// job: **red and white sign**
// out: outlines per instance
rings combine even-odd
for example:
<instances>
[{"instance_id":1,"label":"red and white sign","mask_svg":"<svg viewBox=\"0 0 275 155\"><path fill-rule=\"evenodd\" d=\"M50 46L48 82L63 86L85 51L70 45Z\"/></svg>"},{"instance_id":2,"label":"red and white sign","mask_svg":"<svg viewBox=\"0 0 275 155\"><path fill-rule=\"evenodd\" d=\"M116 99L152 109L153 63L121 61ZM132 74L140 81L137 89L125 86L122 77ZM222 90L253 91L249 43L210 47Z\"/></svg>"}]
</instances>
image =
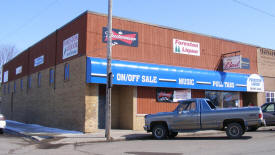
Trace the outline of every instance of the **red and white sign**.
<instances>
[{"instance_id":1,"label":"red and white sign","mask_svg":"<svg viewBox=\"0 0 275 155\"><path fill-rule=\"evenodd\" d=\"M241 67L241 56L239 55L237 56L227 57L223 58L223 70L238 69L242 68Z\"/></svg>"},{"instance_id":2,"label":"red and white sign","mask_svg":"<svg viewBox=\"0 0 275 155\"><path fill-rule=\"evenodd\" d=\"M185 54L189 55L200 56L200 43L188 41L176 39L173 39L173 52L176 53Z\"/></svg>"}]
</instances>

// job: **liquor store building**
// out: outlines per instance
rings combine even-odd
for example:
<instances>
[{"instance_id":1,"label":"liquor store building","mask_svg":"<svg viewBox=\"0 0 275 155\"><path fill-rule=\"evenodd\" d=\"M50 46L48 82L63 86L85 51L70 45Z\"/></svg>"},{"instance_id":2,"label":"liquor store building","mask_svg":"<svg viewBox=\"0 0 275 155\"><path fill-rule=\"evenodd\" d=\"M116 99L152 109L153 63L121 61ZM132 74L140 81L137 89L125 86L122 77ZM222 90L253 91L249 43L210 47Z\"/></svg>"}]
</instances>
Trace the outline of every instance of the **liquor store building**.
<instances>
[{"instance_id":1,"label":"liquor store building","mask_svg":"<svg viewBox=\"0 0 275 155\"><path fill-rule=\"evenodd\" d=\"M123 129L142 130L145 114L167 111L172 111L177 105L177 100L199 97L206 97L210 99L219 107L241 107L250 104L258 105L258 93L264 91L263 78L258 75L257 62L257 47L252 45L191 32L114 17L113 22L112 72L113 76L112 99L112 129ZM9 119L29 123L34 123L52 127L75 130L86 132L92 132L105 127L106 75L106 34L107 16L87 11L27 49L3 66L3 90L2 113Z\"/></svg>"}]
</instances>

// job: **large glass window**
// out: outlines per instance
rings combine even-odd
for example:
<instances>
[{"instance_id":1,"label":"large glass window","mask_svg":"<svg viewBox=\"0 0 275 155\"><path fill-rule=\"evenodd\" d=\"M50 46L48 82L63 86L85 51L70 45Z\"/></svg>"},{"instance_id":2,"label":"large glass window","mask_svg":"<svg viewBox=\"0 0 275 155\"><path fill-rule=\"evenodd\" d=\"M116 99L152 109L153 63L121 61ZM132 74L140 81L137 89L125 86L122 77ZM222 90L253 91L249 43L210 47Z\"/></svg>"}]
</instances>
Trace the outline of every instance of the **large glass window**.
<instances>
[{"instance_id":1,"label":"large glass window","mask_svg":"<svg viewBox=\"0 0 275 155\"><path fill-rule=\"evenodd\" d=\"M266 92L266 101L267 103L271 102L275 102L275 92Z\"/></svg>"},{"instance_id":2,"label":"large glass window","mask_svg":"<svg viewBox=\"0 0 275 155\"><path fill-rule=\"evenodd\" d=\"M157 93L156 96L156 101L159 102L177 102L181 100L191 99L191 90L189 89L181 89L177 90L171 89L157 88L156 93Z\"/></svg>"},{"instance_id":3,"label":"large glass window","mask_svg":"<svg viewBox=\"0 0 275 155\"><path fill-rule=\"evenodd\" d=\"M211 91L206 91L206 95L205 93L206 98L210 99L215 106L218 107L239 107L240 105L240 93L238 92L227 92Z\"/></svg>"}]
</instances>

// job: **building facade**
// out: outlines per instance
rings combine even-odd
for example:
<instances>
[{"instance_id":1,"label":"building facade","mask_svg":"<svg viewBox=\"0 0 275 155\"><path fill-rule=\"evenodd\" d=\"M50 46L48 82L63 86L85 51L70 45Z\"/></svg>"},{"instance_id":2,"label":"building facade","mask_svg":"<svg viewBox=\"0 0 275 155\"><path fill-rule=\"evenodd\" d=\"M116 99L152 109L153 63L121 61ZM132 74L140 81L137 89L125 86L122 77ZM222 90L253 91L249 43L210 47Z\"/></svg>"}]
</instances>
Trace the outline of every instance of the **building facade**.
<instances>
[{"instance_id":1,"label":"building facade","mask_svg":"<svg viewBox=\"0 0 275 155\"><path fill-rule=\"evenodd\" d=\"M257 52L258 71L261 76L263 77L265 82L264 81L265 92L263 93L258 93L259 97L258 98L260 103L262 104L268 102L275 102L275 67L274 69L275 61L275 51L270 49L263 48L259 48Z\"/></svg>"},{"instance_id":2,"label":"building facade","mask_svg":"<svg viewBox=\"0 0 275 155\"><path fill-rule=\"evenodd\" d=\"M166 111L172 111L177 105L178 100L196 97L206 97L210 99L219 107L242 107L250 104L259 105L260 98L259 92L263 92L263 78L258 75L257 53L258 47L242 43L170 28L114 17L113 26L112 70L113 74L112 105L112 128L142 130L145 114ZM104 128L105 121L106 47L106 34L107 16L90 12L86 12L32 46L3 66L3 96L2 111L8 119L29 123L35 123L53 127L76 130L87 132L93 132L100 128ZM246 67L236 67L242 65L242 60L246 60ZM227 62L223 65L225 58Z\"/></svg>"}]
</instances>

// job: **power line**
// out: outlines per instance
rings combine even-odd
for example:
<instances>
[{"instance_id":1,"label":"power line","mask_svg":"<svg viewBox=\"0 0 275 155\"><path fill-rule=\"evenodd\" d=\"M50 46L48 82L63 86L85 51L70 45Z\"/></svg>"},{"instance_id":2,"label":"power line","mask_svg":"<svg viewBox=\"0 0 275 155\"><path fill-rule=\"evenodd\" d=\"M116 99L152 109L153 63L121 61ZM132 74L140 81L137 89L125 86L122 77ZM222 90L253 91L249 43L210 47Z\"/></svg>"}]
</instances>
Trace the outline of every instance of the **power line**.
<instances>
[{"instance_id":1,"label":"power line","mask_svg":"<svg viewBox=\"0 0 275 155\"><path fill-rule=\"evenodd\" d=\"M250 5L243 2L241 2L238 0L231 0L234 2L238 4L246 7L261 13L269 16L275 18L275 15L266 11L263 10Z\"/></svg>"},{"instance_id":2,"label":"power line","mask_svg":"<svg viewBox=\"0 0 275 155\"><path fill-rule=\"evenodd\" d=\"M0 42L3 42L3 39L6 38L10 37L23 28L27 25L29 24L44 13L46 11L54 5L58 0L55 0L53 1L46 6L40 13L34 15L28 20L20 26L14 30L7 33L2 37L1 36Z\"/></svg>"}]
</instances>

